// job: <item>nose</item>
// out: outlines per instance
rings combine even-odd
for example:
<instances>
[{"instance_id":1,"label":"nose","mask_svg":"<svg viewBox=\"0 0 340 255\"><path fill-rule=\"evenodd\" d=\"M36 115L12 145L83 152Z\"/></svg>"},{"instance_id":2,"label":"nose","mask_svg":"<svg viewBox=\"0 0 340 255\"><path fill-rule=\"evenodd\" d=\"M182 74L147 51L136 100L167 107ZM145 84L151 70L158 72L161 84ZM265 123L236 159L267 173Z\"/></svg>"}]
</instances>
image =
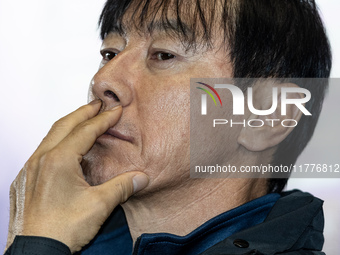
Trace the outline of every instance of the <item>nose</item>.
<instances>
[{"instance_id":1,"label":"nose","mask_svg":"<svg viewBox=\"0 0 340 255\"><path fill-rule=\"evenodd\" d=\"M136 60L129 56L129 52L122 52L108 62L102 67L98 71L92 79L89 91L89 99L93 99L98 98L103 101L103 109L109 109L114 107L120 104L123 107L130 105L133 100L133 89L134 83L139 79L136 77L138 74L132 70L136 70Z\"/></svg>"}]
</instances>

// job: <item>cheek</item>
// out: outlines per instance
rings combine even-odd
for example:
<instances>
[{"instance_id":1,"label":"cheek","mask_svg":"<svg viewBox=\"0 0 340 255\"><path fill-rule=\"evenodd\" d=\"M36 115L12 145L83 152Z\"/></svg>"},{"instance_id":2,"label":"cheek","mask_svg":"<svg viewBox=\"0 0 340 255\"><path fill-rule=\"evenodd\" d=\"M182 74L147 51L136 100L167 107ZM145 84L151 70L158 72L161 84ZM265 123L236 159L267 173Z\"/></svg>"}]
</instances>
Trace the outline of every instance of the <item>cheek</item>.
<instances>
[{"instance_id":1,"label":"cheek","mask_svg":"<svg viewBox=\"0 0 340 255\"><path fill-rule=\"evenodd\" d=\"M201 91L196 89L196 86L192 86L194 87L191 91L191 97L190 136L190 161L192 166L196 166L213 165L217 164L221 165L225 163L232 163L236 157L237 151L239 146L237 140L239 133L242 128L242 125L235 125L231 128L229 124L221 125L214 125L214 120L217 119L230 121L231 119L235 122L241 123L244 116L233 116L232 109L232 98L230 94L226 93L221 93L220 95L223 103L223 107L215 106L213 100L207 100L207 115L201 115Z\"/></svg>"},{"instance_id":2,"label":"cheek","mask_svg":"<svg viewBox=\"0 0 340 255\"><path fill-rule=\"evenodd\" d=\"M152 99L149 103L141 104L139 106L140 119L143 124L142 136L144 157L151 165L158 161L157 165L161 164L166 165L173 164L173 161L182 161L189 160L188 151L189 151L190 133L190 96L189 85L181 84L181 86L176 87L172 85L167 86L163 88L159 87L155 89L152 94Z\"/></svg>"}]
</instances>

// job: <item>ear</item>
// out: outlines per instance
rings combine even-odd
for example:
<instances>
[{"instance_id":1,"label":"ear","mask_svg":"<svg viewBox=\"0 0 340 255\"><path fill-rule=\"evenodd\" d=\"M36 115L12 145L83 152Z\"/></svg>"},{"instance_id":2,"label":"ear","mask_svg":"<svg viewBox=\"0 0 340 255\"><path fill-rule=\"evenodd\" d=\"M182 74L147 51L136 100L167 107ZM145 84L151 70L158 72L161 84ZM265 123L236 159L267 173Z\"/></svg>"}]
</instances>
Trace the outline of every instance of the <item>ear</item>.
<instances>
[{"instance_id":1,"label":"ear","mask_svg":"<svg viewBox=\"0 0 340 255\"><path fill-rule=\"evenodd\" d=\"M286 115L281 115L281 89L285 87L295 88L299 88L299 86L289 83L280 84L269 82L256 83L252 88L252 94L248 93L248 98L249 110L253 104L254 111L248 113L247 124L242 129L238 138L238 143L251 151L262 151L275 146L285 139L294 128L296 126L302 115L301 111L295 104L286 104ZM304 98L304 94L296 92L288 94L289 99L299 99ZM249 102L249 98L250 98L253 103ZM267 113L264 115L260 114ZM251 113L253 112L258 114Z\"/></svg>"}]
</instances>

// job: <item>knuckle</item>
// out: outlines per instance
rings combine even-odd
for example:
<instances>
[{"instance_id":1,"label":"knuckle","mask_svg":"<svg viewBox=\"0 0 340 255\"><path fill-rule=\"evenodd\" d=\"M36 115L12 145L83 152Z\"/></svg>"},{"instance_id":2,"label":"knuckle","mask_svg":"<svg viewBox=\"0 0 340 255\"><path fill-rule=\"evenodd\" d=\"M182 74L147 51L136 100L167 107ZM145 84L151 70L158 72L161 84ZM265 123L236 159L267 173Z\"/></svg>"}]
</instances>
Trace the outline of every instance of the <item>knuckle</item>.
<instances>
[{"instance_id":1,"label":"knuckle","mask_svg":"<svg viewBox=\"0 0 340 255\"><path fill-rule=\"evenodd\" d=\"M52 141L51 140L51 135L52 137L61 130L67 130L69 125L69 123L66 118L67 117L63 117L55 122L50 129L48 133L43 139L43 141L48 142Z\"/></svg>"},{"instance_id":2,"label":"knuckle","mask_svg":"<svg viewBox=\"0 0 340 255\"><path fill-rule=\"evenodd\" d=\"M49 166L53 166L59 164L61 161L62 163L62 156L58 150L57 149L53 149L47 152L42 156L40 160L40 164L42 167Z\"/></svg>"},{"instance_id":3,"label":"knuckle","mask_svg":"<svg viewBox=\"0 0 340 255\"><path fill-rule=\"evenodd\" d=\"M32 173L36 172L39 167L39 158L35 157L32 156L32 157L28 159L20 173L17 177L17 181L18 183L23 175L25 175L28 179L31 175L35 175Z\"/></svg>"},{"instance_id":4,"label":"knuckle","mask_svg":"<svg viewBox=\"0 0 340 255\"><path fill-rule=\"evenodd\" d=\"M31 156L33 157L30 157L26 163L25 162L24 169L26 169L27 170L36 168L37 167L39 163L39 159L37 157Z\"/></svg>"},{"instance_id":5,"label":"knuckle","mask_svg":"<svg viewBox=\"0 0 340 255\"><path fill-rule=\"evenodd\" d=\"M61 153L56 149L54 149L47 152L40 158L39 165L37 169L39 172L40 179L41 178L45 180L49 179L54 178L60 168L61 164L65 161L65 159Z\"/></svg>"},{"instance_id":6,"label":"knuckle","mask_svg":"<svg viewBox=\"0 0 340 255\"><path fill-rule=\"evenodd\" d=\"M59 129L59 128L63 128L66 124L67 120L66 122L66 117L62 117L62 118L58 120L52 125L51 130L51 131Z\"/></svg>"}]
</instances>

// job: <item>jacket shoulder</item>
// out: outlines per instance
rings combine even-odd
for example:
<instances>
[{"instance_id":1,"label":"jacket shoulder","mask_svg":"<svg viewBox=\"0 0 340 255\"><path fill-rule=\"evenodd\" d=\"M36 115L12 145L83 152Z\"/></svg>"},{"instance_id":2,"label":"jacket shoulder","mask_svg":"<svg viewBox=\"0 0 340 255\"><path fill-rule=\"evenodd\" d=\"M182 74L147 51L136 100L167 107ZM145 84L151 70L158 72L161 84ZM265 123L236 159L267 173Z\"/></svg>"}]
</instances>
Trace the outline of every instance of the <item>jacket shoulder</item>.
<instances>
[{"instance_id":1,"label":"jacket shoulder","mask_svg":"<svg viewBox=\"0 0 340 255\"><path fill-rule=\"evenodd\" d=\"M214 254L214 255L221 254L229 255L244 254L264 254L268 255L273 254L300 255L304 254L309 255L315 254L320 255L325 254L321 251L324 241L323 233L324 221L322 206L323 201L308 193L296 190L281 193L281 197L275 204L263 223L259 224L248 229L243 230L227 238L201 254L207 255ZM246 249L235 245L235 240L243 240L248 244Z\"/></svg>"}]
</instances>

